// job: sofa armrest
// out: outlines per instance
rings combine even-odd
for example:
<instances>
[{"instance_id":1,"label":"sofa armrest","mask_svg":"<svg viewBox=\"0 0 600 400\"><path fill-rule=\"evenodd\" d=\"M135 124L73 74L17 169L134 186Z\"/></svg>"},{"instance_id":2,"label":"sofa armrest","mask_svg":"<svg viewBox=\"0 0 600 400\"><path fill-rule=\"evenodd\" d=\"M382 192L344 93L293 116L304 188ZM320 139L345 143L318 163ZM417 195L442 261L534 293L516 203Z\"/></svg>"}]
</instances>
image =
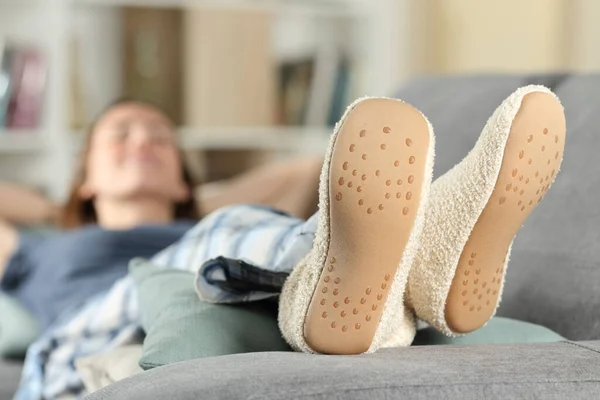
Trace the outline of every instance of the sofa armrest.
<instances>
[{"instance_id":1,"label":"sofa armrest","mask_svg":"<svg viewBox=\"0 0 600 400\"><path fill-rule=\"evenodd\" d=\"M282 353L254 353L199 359L156 368L109 386L91 395L88 400L140 400L168 398L172 400L269 398L274 399L384 399L391 398L414 399L450 399L463 400L531 398L556 399L583 399L600 398L600 355L596 348L597 342L564 342L551 343L456 346L416 346L405 348L385 349L371 355L349 356L324 356L290 352Z\"/></svg>"}]
</instances>

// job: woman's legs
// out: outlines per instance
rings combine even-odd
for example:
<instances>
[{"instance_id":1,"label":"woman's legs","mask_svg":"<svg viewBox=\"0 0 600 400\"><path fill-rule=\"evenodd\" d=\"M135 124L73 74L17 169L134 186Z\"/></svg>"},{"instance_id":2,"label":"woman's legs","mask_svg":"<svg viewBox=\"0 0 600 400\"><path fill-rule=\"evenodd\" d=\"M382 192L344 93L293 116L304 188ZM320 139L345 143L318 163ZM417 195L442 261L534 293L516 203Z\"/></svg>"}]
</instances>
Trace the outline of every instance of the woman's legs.
<instances>
[{"instance_id":1,"label":"woman's legs","mask_svg":"<svg viewBox=\"0 0 600 400\"><path fill-rule=\"evenodd\" d=\"M272 294L254 292L242 293L231 293L209 284L204 277L202 267L207 261L220 257L243 260L252 265L269 271L290 272L312 248L317 222L317 213L305 221L264 206L250 205L238 205L224 208L214 212L200 222L179 241L154 257L153 261L158 264L170 267L198 271L196 286L201 298L209 302L228 303L257 300L273 296Z\"/></svg>"},{"instance_id":2,"label":"woman's legs","mask_svg":"<svg viewBox=\"0 0 600 400\"><path fill-rule=\"evenodd\" d=\"M416 333L411 312L404 307L404 291L409 269L417 249L431 179L434 143L432 128L420 112L404 102L390 99L367 98L359 100L350 106L334 132L321 174L319 223L312 253L296 267L285 283L279 304L279 325L285 339L297 350L331 354L354 354L374 351L381 347L408 346Z\"/></svg>"},{"instance_id":3,"label":"woman's legs","mask_svg":"<svg viewBox=\"0 0 600 400\"><path fill-rule=\"evenodd\" d=\"M217 262L206 262L219 257L243 260L254 266L270 271L293 272L282 293L280 304L280 327L287 341L297 349L314 352L347 354L373 351L384 345L409 345L416 331L412 314L403 307L404 289L410 266L417 247L423 212L430 184L433 161L433 133L430 125L420 112L403 102L387 99L361 99L350 106L345 117L332 137L321 175L320 204L321 215L303 221L261 206L234 206L217 211L201 222L178 243L156 257L154 262L177 268L198 270L196 285L200 298L208 302L230 303L263 299L275 295L271 292L225 290L221 285L211 285L205 272L212 274Z\"/></svg>"}]
</instances>

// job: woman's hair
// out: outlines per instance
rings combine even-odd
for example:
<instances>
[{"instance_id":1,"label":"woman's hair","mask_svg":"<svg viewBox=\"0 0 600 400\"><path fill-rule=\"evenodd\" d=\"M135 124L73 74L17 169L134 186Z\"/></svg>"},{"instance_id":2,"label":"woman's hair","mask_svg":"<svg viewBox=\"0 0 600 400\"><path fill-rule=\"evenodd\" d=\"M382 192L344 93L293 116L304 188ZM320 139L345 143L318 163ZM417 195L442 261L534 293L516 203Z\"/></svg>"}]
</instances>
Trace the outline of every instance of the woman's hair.
<instances>
[{"instance_id":1,"label":"woman's hair","mask_svg":"<svg viewBox=\"0 0 600 400\"><path fill-rule=\"evenodd\" d=\"M145 105L160 111L163 115L171 120L161 108L151 102L138 100L129 98L121 98L108 105L96 118L90 125L86 134L84 145L80 154L76 172L74 178L70 191L67 202L62 211L59 221L60 228L68 229L77 228L89 223L97 223L97 215L92 199L83 199L79 193L81 187L85 181L87 172L87 161L90 151L92 139L91 138L99 121L110 111L122 105L134 103ZM184 181L188 187L190 195L186 201L175 204L174 215L174 219L198 219L200 214L199 209L195 196L195 184L191 175L185 164L181 152L179 158L181 164L182 174Z\"/></svg>"}]
</instances>

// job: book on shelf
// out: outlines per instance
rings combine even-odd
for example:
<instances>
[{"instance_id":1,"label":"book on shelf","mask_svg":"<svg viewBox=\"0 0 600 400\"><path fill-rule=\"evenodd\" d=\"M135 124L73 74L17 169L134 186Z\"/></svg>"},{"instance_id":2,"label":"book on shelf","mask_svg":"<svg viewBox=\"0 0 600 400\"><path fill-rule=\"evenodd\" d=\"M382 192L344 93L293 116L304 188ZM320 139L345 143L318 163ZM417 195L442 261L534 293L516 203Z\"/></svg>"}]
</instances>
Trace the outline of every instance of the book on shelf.
<instances>
[{"instance_id":1,"label":"book on shelf","mask_svg":"<svg viewBox=\"0 0 600 400\"><path fill-rule=\"evenodd\" d=\"M183 11L179 9L135 7L125 7L122 11L123 51L123 60L124 94L129 97L149 101L161 107L173 120L177 124L182 124L183 96L183 85L182 78L183 66L182 31Z\"/></svg>"},{"instance_id":2,"label":"book on shelf","mask_svg":"<svg viewBox=\"0 0 600 400\"><path fill-rule=\"evenodd\" d=\"M185 79L184 92L185 124L192 127L241 126L268 126L274 123L277 90L276 61L271 50L273 16L271 12L254 10L213 8L208 7L186 10L184 22L184 73Z\"/></svg>"},{"instance_id":3,"label":"book on shelf","mask_svg":"<svg viewBox=\"0 0 600 400\"><path fill-rule=\"evenodd\" d=\"M277 113L277 121L280 125L303 126L333 126L342 115L349 101L352 66L351 60L334 49L329 48L325 51L317 52L314 57L306 57L302 59L290 61L283 61L279 66L279 101Z\"/></svg>"},{"instance_id":4,"label":"book on shelf","mask_svg":"<svg viewBox=\"0 0 600 400\"><path fill-rule=\"evenodd\" d=\"M209 129L213 127L256 127L272 126L275 118L277 86L276 61L271 50L273 14L269 11L204 7L187 9L184 16L184 74L185 78L184 93L184 124L191 128ZM204 176L207 181L229 178L263 162L269 157L268 152L239 150L232 151L220 150L211 150L202 155L205 167ZM235 135L229 139L225 133L222 140L235 142Z\"/></svg>"},{"instance_id":5,"label":"book on shelf","mask_svg":"<svg viewBox=\"0 0 600 400\"><path fill-rule=\"evenodd\" d=\"M277 115L277 120L280 125L302 125L306 119L306 114L308 106L310 94L311 84L313 80L314 68L314 59L305 59L301 60L282 63L279 67L279 105Z\"/></svg>"},{"instance_id":6,"label":"book on shelf","mask_svg":"<svg viewBox=\"0 0 600 400\"><path fill-rule=\"evenodd\" d=\"M337 65L336 76L333 85L333 89L331 101L331 105L329 109L327 124L329 126L334 126L339 121L350 101L351 83L351 72L352 72L350 59L346 58L341 58L339 64Z\"/></svg>"},{"instance_id":7,"label":"book on shelf","mask_svg":"<svg viewBox=\"0 0 600 400\"><path fill-rule=\"evenodd\" d=\"M0 50L0 128L25 129L33 129L38 127L42 109L47 77L47 67L43 54L36 46L16 44L5 40Z\"/></svg>"},{"instance_id":8,"label":"book on shelf","mask_svg":"<svg viewBox=\"0 0 600 400\"><path fill-rule=\"evenodd\" d=\"M7 117L8 109L12 92L12 70L13 48L5 41L0 42L0 129L7 126Z\"/></svg>"},{"instance_id":9,"label":"book on shelf","mask_svg":"<svg viewBox=\"0 0 600 400\"><path fill-rule=\"evenodd\" d=\"M84 71L82 66L81 53L81 43L76 36L70 38L69 57L69 108L70 130L80 132L86 130L89 117L88 112L89 105L85 96Z\"/></svg>"}]
</instances>

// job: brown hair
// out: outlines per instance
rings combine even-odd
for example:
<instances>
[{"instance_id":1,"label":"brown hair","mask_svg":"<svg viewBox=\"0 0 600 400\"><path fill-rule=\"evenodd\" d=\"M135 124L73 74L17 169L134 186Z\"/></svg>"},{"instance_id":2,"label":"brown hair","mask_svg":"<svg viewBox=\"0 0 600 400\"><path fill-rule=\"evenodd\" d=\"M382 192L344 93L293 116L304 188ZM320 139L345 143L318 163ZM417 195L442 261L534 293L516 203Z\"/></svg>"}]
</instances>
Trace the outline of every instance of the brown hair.
<instances>
[{"instance_id":1,"label":"brown hair","mask_svg":"<svg viewBox=\"0 0 600 400\"><path fill-rule=\"evenodd\" d=\"M121 98L111 103L97 116L88 129L83 147L78 162L77 168L67 201L60 216L59 223L60 227L67 229L71 229L80 227L84 225L97 222L97 215L92 199L84 199L80 196L79 191L86 178L87 168L87 159L90 151L91 143L91 138L99 121L110 111L124 104L137 103L156 109L171 121L171 120L161 108L151 102L138 100L129 98ZM181 152L179 159L180 159L183 177L184 181L187 185L190 191L190 196L186 201L175 204L174 215L174 219L199 219L200 213L198 205L194 194L195 190L195 184L191 174L183 160Z\"/></svg>"}]
</instances>

